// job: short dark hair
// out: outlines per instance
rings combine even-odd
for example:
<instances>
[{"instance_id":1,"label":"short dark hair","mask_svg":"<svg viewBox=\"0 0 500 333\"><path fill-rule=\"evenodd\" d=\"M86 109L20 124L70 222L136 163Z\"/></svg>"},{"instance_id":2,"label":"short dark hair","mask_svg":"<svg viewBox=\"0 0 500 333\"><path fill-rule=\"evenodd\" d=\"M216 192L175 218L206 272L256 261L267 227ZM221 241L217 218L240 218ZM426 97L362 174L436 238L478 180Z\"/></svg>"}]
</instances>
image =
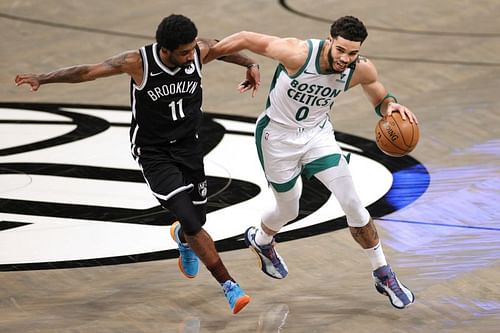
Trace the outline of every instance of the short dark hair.
<instances>
[{"instance_id":1,"label":"short dark hair","mask_svg":"<svg viewBox=\"0 0 500 333\"><path fill-rule=\"evenodd\" d=\"M169 16L164 18L158 26L156 33L156 40L160 47L166 48L171 51L175 50L179 45L186 44L193 42L197 36L198 31L194 23L188 18L182 15L172 14Z\"/></svg>"},{"instance_id":2,"label":"short dark hair","mask_svg":"<svg viewBox=\"0 0 500 333\"><path fill-rule=\"evenodd\" d=\"M339 36L348 40L353 41L357 41L362 43L367 38L368 34L367 30L363 23L357 18L352 16L345 16L338 19L333 22L330 29L330 33L331 37L336 38Z\"/></svg>"}]
</instances>

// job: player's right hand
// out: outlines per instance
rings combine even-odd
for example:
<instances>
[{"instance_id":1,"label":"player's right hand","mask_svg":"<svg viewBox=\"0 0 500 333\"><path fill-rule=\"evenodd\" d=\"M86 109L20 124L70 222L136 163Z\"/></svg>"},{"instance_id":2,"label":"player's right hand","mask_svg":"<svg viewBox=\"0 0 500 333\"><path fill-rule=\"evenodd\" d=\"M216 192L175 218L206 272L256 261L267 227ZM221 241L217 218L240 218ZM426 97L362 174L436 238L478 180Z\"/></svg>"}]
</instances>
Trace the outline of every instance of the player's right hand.
<instances>
[{"instance_id":1,"label":"player's right hand","mask_svg":"<svg viewBox=\"0 0 500 333\"><path fill-rule=\"evenodd\" d=\"M33 91L37 91L40 86L40 83L38 78L37 75L33 74L20 74L16 75L15 80L16 86L19 86L23 84L29 84L30 86L30 90Z\"/></svg>"}]
</instances>

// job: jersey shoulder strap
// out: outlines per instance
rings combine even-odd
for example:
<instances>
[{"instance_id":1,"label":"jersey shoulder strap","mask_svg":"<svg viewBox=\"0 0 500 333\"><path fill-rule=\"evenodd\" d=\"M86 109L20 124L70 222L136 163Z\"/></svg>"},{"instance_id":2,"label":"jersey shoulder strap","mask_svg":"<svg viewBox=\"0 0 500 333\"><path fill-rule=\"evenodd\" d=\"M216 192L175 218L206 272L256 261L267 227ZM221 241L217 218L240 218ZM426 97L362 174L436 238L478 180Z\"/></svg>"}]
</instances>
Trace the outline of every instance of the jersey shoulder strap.
<instances>
[{"instance_id":1,"label":"jersey shoulder strap","mask_svg":"<svg viewBox=\"0 0 500 333\"><path fill-rule=\"evenodd\" d=\"M321 51L324 44L324 40L314 39L308 39L307 41L309 46L310 52L309 51L310 57L309 56L308 59L306 70L310 73L318 74L320 73L319 68L320 70L320 61Z\"/></svg>"},{"instance_id":2,"label":"jersey shoulder strap","mask_svg":"<svg viewBox=\"0 0 500 333\"><path fill-rule=\"evenodd\" d=\"M322 46L324 42L323 40L313 39L308 39L306 40L308 47L308 54L306 59L304 63L296 74L289 77L296 78L301 75L305 73L306 75L315 74L319 74L319 59L321 51Z\"/></svg>"}]
</instances>

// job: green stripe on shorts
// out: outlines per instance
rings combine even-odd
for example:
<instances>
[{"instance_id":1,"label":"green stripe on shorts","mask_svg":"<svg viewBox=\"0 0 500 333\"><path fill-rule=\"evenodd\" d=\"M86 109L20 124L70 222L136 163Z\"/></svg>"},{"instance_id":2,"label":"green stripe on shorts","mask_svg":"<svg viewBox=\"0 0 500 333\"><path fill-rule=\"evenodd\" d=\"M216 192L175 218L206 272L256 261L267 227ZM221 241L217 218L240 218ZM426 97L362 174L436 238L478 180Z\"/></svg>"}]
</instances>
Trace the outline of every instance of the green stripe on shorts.
<instances>
[{"instance_id":1,"label":"green stripe on shorts","mask_svg":"<svg viewBox=\"0 0 500 333\"><path fill-rule=\"evenodd\" d=\"M285 183L282 183L282 184L270 182L270 183L277 192L286 192L293 188L300 174L299 174L291 180Z\"/></svg>"},{"instance_id":2,"label":"green stripe on shorts","mask_svg":"<svg viewBox=\"0 0 500 333\"><path fill-rule=\"evenodd\" d=\"M328 155L320 158L309 163L304 166L302 173L309 179L317 173L327 169L331 167L338 166L342 155L340 154L331 154L333 155Z\"/></svg>"},{"instance_id":3,"label":"green stripe on shorts","mask_svg":"<svg viewBox=\"0 0 500 333\"><path fill-rule=\"evenodd\" d=\"M256 126L255 141L259 159L263 170L265 170L262 149L262 137L264 129L266 128L270 121L270 118L266 115L265 114L258 122Z\"/></svg>"}]
</instances>

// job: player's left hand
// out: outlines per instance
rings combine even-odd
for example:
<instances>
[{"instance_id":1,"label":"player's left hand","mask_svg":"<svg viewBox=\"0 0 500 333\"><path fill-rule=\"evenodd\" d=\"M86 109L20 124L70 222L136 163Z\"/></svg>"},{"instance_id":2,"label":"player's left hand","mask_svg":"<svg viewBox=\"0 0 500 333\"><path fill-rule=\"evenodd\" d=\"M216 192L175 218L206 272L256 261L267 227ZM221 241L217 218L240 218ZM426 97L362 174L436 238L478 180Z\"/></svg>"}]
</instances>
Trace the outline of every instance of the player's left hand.
<instances>
[{"instance_id":1,"label":"player's left hand","mask_svg":"<svg viewBox=\"0 0 500 333\"><path fill-rule=\"evenodd\" d=\"M409 119L410 123L414 123L418 124L418 121L414 113L405 106L395 102L390 102L387 107L386 114L386 116L391 116L392 112L397 111L399 111L403 120Z\"/></svg>"},{"instance_id":2,"label":"player's left hand","mask_svg":"<svg viewBox=\"0 0 500 333\"><path fill-rule=\"evenodd\" d=\"M238 90L242 93L252 89L252 97L254 97L255 96L260 85L260 74L259 67L257 66L252 66L247 69L246 74L246 79L239 84L238 86Z\"/></svg>"},{"instance_id":3,"label":"player's left hand","mask_svg":"<svg viewBox=\"0 0 500 333\"><path fill-rule=\"evenodd\" d=\"M17 74L15 78L16 87L17 86L19 86L23 84L27 84L30 86L30 90L33 91L37 91L41 85L38 76L35 74L27 73L29 74Z\"/></svg>"}]
</instances>

